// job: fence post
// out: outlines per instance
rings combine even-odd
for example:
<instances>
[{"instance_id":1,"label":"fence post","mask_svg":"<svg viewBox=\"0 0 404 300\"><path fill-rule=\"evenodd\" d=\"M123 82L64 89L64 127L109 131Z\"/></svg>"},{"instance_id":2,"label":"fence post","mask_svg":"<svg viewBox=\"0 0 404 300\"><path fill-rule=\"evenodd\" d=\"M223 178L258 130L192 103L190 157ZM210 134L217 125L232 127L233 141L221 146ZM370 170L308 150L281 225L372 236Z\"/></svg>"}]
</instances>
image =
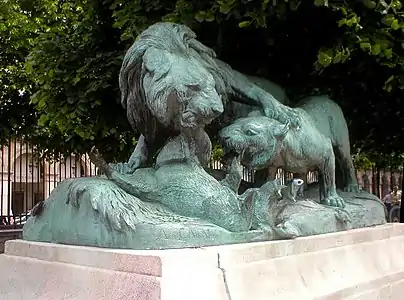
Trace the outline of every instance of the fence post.
<instances>
[{"instance_id":1,"label":"fence post","mask_svg":"<svg viewBox=\"0 0 404 300\"><path fill-rule=\"evenodd\" d=\"M397 172L391 172L392 176L391 174L391 191L397 184L397 180L396 175L395 173Z\"/></svg>"},{"instance_id":2,"label":"fence post","mask_svg":"<svg viewBox=\"0 0 404 300\"><path fill-rule=\"evenodd\" d=\"M364 188L365 191L370 192L370 182L369 177L367 173L364 173L362 176L362 177Z\"/></svg>"},{"instance_id":3,"label":"fence post","mask_svg":"<svg viewBox=\"0 0 404 300\"><path fill-rule=\"evenodd\" d=\"M401 195L401 199L400 212L400 223L404 223L404 204L403 206L404 200L404 194L402 191ZM401 190L404 186L404 163L402 167L401 182Z\"/></svg>"},{"instance_id":4,"label":"fence post","mask_svg":"<svg viewBox=\"0 0 404 300\"><path fill-rule=\"evenodd\" d=\"M389 193L389 186L388 177L386 175L385 170L384 170L382 178L382 193L380 198L382 198Z\"/></svg>"},{"instance_id":5,"label":"fence post","mask_svg":"<svg viewBox=\"0 0 404 300\"><path fill-rule=\"evenodd\" d=\"M379 197L379 180L378 176L379 174L378 169L377 171L375 167L372 167L372 178L373 194L374 194Z\"/></svg>"}]
</instances>

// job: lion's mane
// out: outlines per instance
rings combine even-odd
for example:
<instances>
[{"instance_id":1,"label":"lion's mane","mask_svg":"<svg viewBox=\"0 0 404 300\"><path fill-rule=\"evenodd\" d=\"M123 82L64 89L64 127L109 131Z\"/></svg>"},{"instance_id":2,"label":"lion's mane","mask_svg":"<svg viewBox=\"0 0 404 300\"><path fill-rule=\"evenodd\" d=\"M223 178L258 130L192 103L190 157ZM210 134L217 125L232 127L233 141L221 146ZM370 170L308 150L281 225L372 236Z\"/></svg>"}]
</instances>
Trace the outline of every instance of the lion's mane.
<instances>
[{"instance_id":1,"label":"lion's mane","mask_svg":"<svg viewBox=\"0 0 404 300\"><path fill-rule=\"evenodd\" d=\"M119 77L119 84L121 92L121 104L126 109L128 119L130 123L135 131L144 135L149 142L154 141L159 133L168 133L170 129L163 125L162 121L152 114L145 100L145 92L143 88L143 79L145 75L142 68L143 56L148 48L154 48L197 60L210 72L214 79L217 93L222 96L222 100L226 102L228 89L226 68L220 67L216 63L214 51L196 40L196 35L191 29L184 25L166 22L154 24L139 35L134 43L127 52L124 58ZM152 88L157 89L151 93L156 96L153 101L167 102L168 93L171 89L166 85L166 80L160 79L161 85L158 81ZM161 105L162 109L167 106Z\"/></svg>"}]
</instances>

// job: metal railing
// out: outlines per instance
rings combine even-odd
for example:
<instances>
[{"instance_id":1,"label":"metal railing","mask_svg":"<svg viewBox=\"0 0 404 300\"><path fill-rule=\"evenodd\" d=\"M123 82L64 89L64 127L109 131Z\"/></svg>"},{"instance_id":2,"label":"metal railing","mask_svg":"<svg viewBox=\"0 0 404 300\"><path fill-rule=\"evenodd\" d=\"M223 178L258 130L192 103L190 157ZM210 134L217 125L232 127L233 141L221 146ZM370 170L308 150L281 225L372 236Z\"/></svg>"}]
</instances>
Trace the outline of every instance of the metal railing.
<instances>
[{"instance_id":1,"label":"metal railing","mask_svg":"<svg viewBox=\"0 0 404 300\"><path fill-rule=\"evenodd\" d=\"M1 182L0 189L0 226L14 225L15 228L22 222L32 208L39 202L46 199L59 182L65 179L78 177L93 176L97 175L97 168L90 161L88 155L71 155L67 157L57 157L52 160L39 159L35 152L35 146L24 144L16 140L10 140L8 144L3 146L0 150L0 178Z\"/></svg>"},{"instance_id":2,"label":"metal railing","mask_svg":"<svg viewBox=\"0 0 404 300\"><path fill-rule=\"evenodd\" d=\"M57 157L52 160L39 159L35 154L35 146L22 143L12 138L9 142L0 149L0 228L18 228L20 223L24 223L31 209L39 202L46 199L59 182L69 178L96 176L98 171L94 164L91 163L87 154L83 155L77 155L73 154L66 157ZM358 172L358 180L362 189L375 194L382 199L391 189L394 185L398 185L401 190L402 176L401 172L389 170L371 170L366 172ZM280 179L282 183L291 178L292 174L284 172L279 168L276 177ZM254 182L254 172L244 169L243 172L243 179L248 182ZM312 172L307 175L306 182L310 184L318 181L318 176L316 172ZM220 162L214 161L209 165L213 169L221 170L222 166Z\"/></svg>"}]
</instances>

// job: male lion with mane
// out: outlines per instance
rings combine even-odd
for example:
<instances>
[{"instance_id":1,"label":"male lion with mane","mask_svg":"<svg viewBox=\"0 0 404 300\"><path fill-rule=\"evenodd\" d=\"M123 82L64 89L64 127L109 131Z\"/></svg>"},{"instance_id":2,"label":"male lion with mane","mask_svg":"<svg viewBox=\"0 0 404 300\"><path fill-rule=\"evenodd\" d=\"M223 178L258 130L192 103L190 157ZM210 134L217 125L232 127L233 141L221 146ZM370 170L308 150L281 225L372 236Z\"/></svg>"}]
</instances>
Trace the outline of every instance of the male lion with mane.
<instances>
[{"instance_id":1,"label":"male lion with mane","mask_svg":"<svg viewBox=\"0 0 404 300\"><path fill-rule=\"evenodd\" d=\"M141 134L136 147L128 163L118 164L113 167L124 173L131 173L137 168L152 165L152 160L169 138L176 136L186 127L200 127L204 133L196 141L200 152L198 156L202 165L206 164L210 160L211 144L209 137L204 130L204 127L220 116L226 110L228 102L236 101L261 109L264 114L281 122L289 122L293 125L299 126L299 119L293 110L282 104L268 92L254 84L255 80L250 80L246 77L215 57L214 51L196 40L196 34L187 26L173 23L156 23L141 33L126 54L120 72L119 81L121 93L121 103L126 110L128 119L134 130Z\"/></svg>"}]
</instances>

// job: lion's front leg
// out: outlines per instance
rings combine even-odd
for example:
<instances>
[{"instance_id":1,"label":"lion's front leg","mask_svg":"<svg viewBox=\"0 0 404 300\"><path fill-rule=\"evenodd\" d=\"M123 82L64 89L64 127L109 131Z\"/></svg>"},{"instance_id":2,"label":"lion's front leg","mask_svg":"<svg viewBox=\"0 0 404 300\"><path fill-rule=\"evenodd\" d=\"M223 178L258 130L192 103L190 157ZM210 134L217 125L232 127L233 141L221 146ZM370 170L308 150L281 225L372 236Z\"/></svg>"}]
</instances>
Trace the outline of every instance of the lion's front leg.
<instances>
[{"instance_id":1,"label":"lion's front leg","mask_svg":"<svg viewBox=\"0 0 404 300\"><path fill-rule=\"evenodd\" d=\"M244 75L234 70L232 70L231 86L235 94L239 97L243 98L247 104L260 107L266 116L275 119L284 124L288 123L295 128L300 128L301 122L299 111L290 107L284 105L278 101L275 97L252 82Z\"/></svg>"},{"instance_id":2,"label":"lion's front leg","mask_svg":"<svg viewBox=\"0 0 404 300\"><path fill-rule=\"evenodd\" d=\"M231 87L234 95L246 104L261 108L266 116L277 120L282 123L290 123L292 127L299 128L301 123L300 116L298 111L279 102L272 94L261 88L243 74L233 69L225 63L219 60L216 61L226 76L226 81Z\"/></svg>"},{"instance_id":3,"label":"lion's front leg","mask_svg":"<svg viewBox=\"0 0 404 300\"><path fill-rule=\"evenodd\" d=\"M148 158L148 151L149 153L145 139L143 135L141 135L131 156L128 161L129 162L121 163L115 163L117 164L110 163L109 166L113 169L119 173L124 174L131 174L137 169L146 165Z\"/></svg>"},{"instance_id":4,"label":"lion's front leg","mask_svg":"<svg viewBox=\"0 0 404 300\"><path fill-rule=\"evenodd\" d=\"M243 173L243 169L240 162L240 158L238 157L234 157L230 167L230 171L229 172L224 179L220 181L222 185L226 186L232 190L235 194L238 194L238 192L242 178Z\"/></svg>"},{"instance_id":5,"label":"lion's front leg","mask_svg":"<svg viewBox=\"0 0 404 300\"><path fill-rule=\"evenodd\" d=\"M345 202L342 197L339 196L336 191L335 176L335 159L333 151L331 145L327 146L328 150L324 154L324 160L320 170L322 176L324 191L324 199L321 201L325 204L331 206L343 208L345 207Z\"/></svg>"}]
</instances>

